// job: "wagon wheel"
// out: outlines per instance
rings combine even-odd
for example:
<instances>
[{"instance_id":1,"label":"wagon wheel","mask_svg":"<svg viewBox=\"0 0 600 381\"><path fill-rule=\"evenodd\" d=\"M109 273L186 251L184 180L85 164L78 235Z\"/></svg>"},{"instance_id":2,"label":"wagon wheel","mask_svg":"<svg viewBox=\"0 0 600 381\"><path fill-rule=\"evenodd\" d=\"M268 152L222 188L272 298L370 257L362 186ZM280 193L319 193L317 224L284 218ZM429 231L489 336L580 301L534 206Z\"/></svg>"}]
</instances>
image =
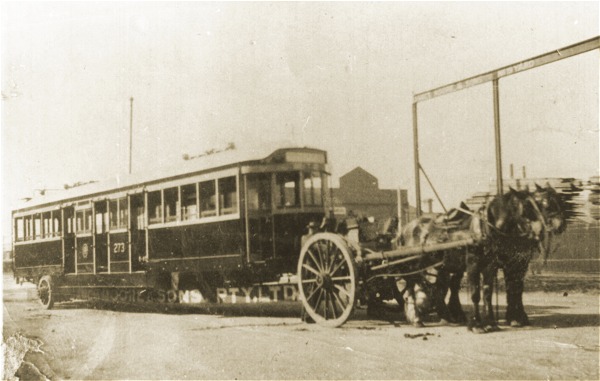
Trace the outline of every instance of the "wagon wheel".
<instances>
[{"instance_id":1,"label":"wagon wheel","mask_svg":"<svg viewBox=\"0 0 600 381\"><path fill-rule=\"evenodd\" d=\"M38 284L38 294L40 302L45 309L52 309L55 299L53 295L52 284L51 277L46 275L41 278Z\"/></svg>"},{"instance_id":2,"label":"wagon wheel","mask_svg":"<svg viewBox=\"0 0 600 381\"><path fill-rule=\"evenodd\" d=\"M354 309L356 292L356 273L354 261L350 251L344 241L340 236L330 233L318 233L310 238L303 247L300 254L298 266L299 289L301 300L306 311L315 322L323 326L336 327L340 326L347 321Z\"/></svg>"}]
</instances>

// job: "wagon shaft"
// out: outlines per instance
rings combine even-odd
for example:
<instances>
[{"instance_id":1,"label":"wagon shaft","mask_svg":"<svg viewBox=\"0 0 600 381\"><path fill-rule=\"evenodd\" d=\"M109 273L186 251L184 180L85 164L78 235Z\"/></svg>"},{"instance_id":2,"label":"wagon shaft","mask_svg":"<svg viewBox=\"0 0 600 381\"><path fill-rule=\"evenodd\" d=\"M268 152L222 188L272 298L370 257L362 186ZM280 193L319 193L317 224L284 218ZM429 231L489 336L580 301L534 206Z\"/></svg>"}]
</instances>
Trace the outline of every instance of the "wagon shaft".
<instances>
[{"instance_id":1,"label":"wagon shaft","mask_svg":"<svg viewBox=\"0 0 600 381\"><path fill-rule=\"evenodd\" d=\"M399 248L395 250L383 252L370 252L363 257L363 260L367 261L382 260L391 260L402 257L412 256L416 254L422 254L453 249L474 245L476 242L473 238L466 239L457 241L428 245L405 247Z\"/></svg>"}]
</instances>

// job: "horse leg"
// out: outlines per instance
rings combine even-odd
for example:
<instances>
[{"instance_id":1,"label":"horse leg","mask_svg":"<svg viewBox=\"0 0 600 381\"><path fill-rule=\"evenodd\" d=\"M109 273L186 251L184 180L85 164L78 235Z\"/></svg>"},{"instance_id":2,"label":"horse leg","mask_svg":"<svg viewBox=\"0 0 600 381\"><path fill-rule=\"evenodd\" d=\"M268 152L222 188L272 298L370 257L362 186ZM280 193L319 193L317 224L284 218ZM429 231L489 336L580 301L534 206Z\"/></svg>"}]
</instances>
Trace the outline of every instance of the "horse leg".
<instances>
[{"instance_id":1,"label":"horse leg","mask_svg":"<svg viewBox=\"0 0 600 381\"><path fill-rule=\"evenodd\" d=\"M468 324L468 329L475 333L484 333L481 322L481 318L479 310L480 294L480 279L479 264L476 258L471 255L467 255L467 278L471 291L471 298L473 305L473 313Z\"/></svg>"},{"instance_id":2,"label":"horse leg","mask_svg":"<svg viewBox=\"0 0 600 381\"><path fill-rule=\"evenodd\" d=\"M463 278L463 272L461 271L455 273L451 275L449 282L450 294L448 306L452 320L457 323L465 323L467 319L464 313L460 300L460 294L461 282Z\"/></svg>"},{"instance_id":3,"label":"horse leg","mask_svg":"<svg viewBox=\"0 0 600 381\"><path fill-rule=\"evenodd\" d=\"M421 318L421 314L418 307L417 307L415 290L416 286L416 282L413 280L407 280L407 288L404 295L404 311L406 320L414 326L417 327L423 327L424 325Z\"/></svg>"},{"instance_id":4,"label":"horse leg","mask_svg":"<svg viewBox=\"0 0 600 381\"><path fill-rule=\"evenodd\" d=\"M449 287L448 288L450 274L444 269L440 269L437 275L436 282L433 289L433 303L432 303L436 310L437 314L440 319L442 324L446 324L452 321L451 315L447 305L446 306L445 300Z\"/></svg>"},{"instance_id":5,"label":"horse leg","mask_svg":"<svg viewBox=\"0 0 600 381\"><path fill-rule=\"evenodd\" d=\"M524 283L524 279L526 275L528 269L529 261L532 257L530 255L519 269L521 271L517 274L517 278L516 280L517 286L515 298L516 312L516 319L517 323L521 326L525 326L530 325L529 319L524 309L523 301Z\"/></svg>"},{"instance_id":6,"label":"horse leg","mask_svg":"<svg viewBox=\"0 0 600 381\"><path fill-rule=\"evenodd\" d=\"M484 313L485 317L484 319L486 332L498 331L499 329L493 310L493 297L494 283L496 276L497 271L495 266L492 262L486 265L486 266L483 272L483 279L484 287L483 285L484 303Z\"/></svg>"},{"instance_id":7,"label":"horse leg","mask_svg":"<svg viewBox=\"0 0 600 381\"><path fill-rule=\"evenodd\" d=\"M521 271L519 275L519 292L517 295L516 306L517 304L517 320L521 325L526 326L531 324L525 311L523 303L524 281L530 262L533 257L534 251L536 249L532 249L528 256L524 257L524 262Z\"/></svg>"},{"instance_id":8,"label":"horse leg","mask_svg":"<svg viewBox=\"0 0 600 381\"><path fill-rule=\"evenodd\" d=\"M450 291L450 294L447 306L450 316L451 321L457 323L466 323L467 319L463 311L460 301L460 295L461 283L465 270L465 256L468 251L451 251L444 259L448 266L447 271L449 276L447 278L447 285Z\"/></svg>"},{"instance_id":9,"label":"horse leg","mask_svg":"<svg viewBox=\"0 0 600 381\"><path fill-rule=\"evenodd\" d=\"M524 288L524 278L527 271L527 262L516 258L503 267L505 277L507 301L506 324L516 328L530 323L524 309L522 302L522 296Z\"/></svg>"}]
</instances>

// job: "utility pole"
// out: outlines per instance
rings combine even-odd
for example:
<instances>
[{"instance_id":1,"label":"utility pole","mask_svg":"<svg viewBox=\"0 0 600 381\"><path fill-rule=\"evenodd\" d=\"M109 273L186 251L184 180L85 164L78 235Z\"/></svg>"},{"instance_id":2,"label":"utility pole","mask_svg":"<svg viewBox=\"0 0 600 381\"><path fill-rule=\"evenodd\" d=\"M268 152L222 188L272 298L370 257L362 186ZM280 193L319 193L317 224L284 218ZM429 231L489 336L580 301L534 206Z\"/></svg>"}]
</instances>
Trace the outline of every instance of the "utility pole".
<instances>
[{"instance_id":1,"label":"utility pole","mask_svg":"<svg viewBox=\"0 0 600 381\"><path fill-rule=\"evenodd\" d=\"M130 129L129 150L129 174L133 173L132 172L132 133L133 113L133 102L134 98L132 96L130 99Z\"/></svg>"}]
</instances>

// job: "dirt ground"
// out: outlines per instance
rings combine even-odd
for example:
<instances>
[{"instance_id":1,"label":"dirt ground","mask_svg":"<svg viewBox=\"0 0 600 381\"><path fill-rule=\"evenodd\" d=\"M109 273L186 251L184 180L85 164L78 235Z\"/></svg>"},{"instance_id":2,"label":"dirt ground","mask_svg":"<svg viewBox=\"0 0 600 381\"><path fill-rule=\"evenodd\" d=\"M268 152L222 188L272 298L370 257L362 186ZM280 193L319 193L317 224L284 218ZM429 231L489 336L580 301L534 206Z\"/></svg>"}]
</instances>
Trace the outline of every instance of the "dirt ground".
<instances>
[{"instance_id":1,"label":"dirt ground","mask_svg":"<svg viewBox=\"0 0 600 381\"><path fill-rule=\"evenodd\" d=\"M433 315L424 328L415 328L405 323L392 304L380 320L369 319L361 308L342 328L334 329L305 324L300 321L298 304L276 304L248 307L199 308L164 306L101 305L84 302L58 304L53 310L45 311L38 305L33 285L17 286L9 276L4 278L3 313L3 348L5 352L4 379L13 379L15 370L22 379L212 379L582 379L599 380L599 333L600 319L597 276L564 276L551 274L528 279L524 301L533 325L525 328L503 328L500 332L478 335L468 332L464 326L441 326ZM504 310L504 295L500 291L499 302L500 317ZM468 314L467 295L463 291L461 299Z\"/></svg>"}]
</instances>

